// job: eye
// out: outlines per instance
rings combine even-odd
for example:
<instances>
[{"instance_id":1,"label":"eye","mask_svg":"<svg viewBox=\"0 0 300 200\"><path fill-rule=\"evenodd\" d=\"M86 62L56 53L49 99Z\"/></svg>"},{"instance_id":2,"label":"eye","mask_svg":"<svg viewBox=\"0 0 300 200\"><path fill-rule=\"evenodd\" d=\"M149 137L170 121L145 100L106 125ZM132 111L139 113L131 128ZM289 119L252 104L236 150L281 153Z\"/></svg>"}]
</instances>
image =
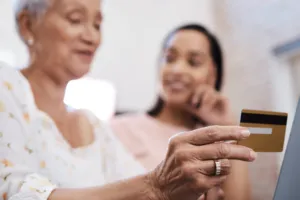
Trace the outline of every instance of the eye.
<instances>
[{"instance_id":1,"label":"eye","mask_svg":"<svg viewBox=\"0 0 300 200\"><path fill-rule=\"evenodd\" d=\"M172 63L176 61L176 59L177 59L175 54L173 53L167 53L164 57L164 61L167 63Z\"/></svg>"},{"instance_id":2,"label":"eye","mask_svg":"<svg viewBox=\"0 0 300 200\"><path fill-rule=\"evenodd\" d=\"M74 13L68 16L68 21L72 24L76 24L74 25L79 24L82 22L82 18L83 18L81 14L77 13Z\"/></svg>"},{"instance_id":3,"label":"eye","mask_svg":"<svg viewBox=\"0 0 300 200\"><path fill-rule=\"evenodd\" d=\"M190 59L188 62L190 66L195 67L197 67L201 65L202 64L199 60L195 59Z\"/></svg>"},{"instance_id":4,"label":"eye","mask_svg":"<svg viewBox=\"0 0 300 200\"><path fill-rule=\"evenodd\" d=\"M79 19L70 19L68 20L72 23L70 24L76 24L74 25L79 24L81 23L81 20Z\"/></svg>"}]
</instances>

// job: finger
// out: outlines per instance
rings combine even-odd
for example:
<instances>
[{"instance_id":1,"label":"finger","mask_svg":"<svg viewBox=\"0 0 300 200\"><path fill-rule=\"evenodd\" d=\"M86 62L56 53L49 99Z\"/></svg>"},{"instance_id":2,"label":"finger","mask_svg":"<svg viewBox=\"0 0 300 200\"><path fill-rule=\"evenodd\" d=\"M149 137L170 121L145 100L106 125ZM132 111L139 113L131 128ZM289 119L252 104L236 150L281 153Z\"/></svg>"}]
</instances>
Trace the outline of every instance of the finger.
<instances>
[{"instance_id":1,"label":"finger","mask_svg":"<svg viewBox=\"0 0 300 200\"><path fill-rule=\"evenodd\" d=\"M203 196L202 194L198 200L206 200L206 195L204 193Z\"/></svg>"},{"instance_id":2,"label":"finger","mask_svg":"<svg viewBox=\"0 0 300 200\"><path fill-rule=\"evenodd\" d=\"M199 161L199 163L195 163L195 167L197 167L197 172L207 176L215 176L216 172L216 165L214 160L208 160L204 161ZM227 159L221 159L217 161L219 161L221 166L221 170L220 174L221 176L225 175L229 175L231 170L231 164L229 160Z\"/></svg>"},{"instance_id":3,"label":"finger","mask_svg":"<svg viewBox=\"0 0 300 200\"><path fill-rule=\"evenodd\" d=\"M224 200L225 198L225 193L224 192L220 187L217 193L218 195L218 200Z\"/></svg>"},{"instance_id":4,"label":"finger","mask_svg":"<svg viewBox=\"0 0 300 200\"><path fill-rule=\"evenodd\" d=\"M216 187L210 190L206 193L206 200L223 200L224 198L224 194L223 190L219 187Z\"/></svg>"},{"instance_id":5,"label":"finger","mask_svg":"<svg viewBox=\"0 0 300 200\"><path fill-rule=\"evenodd\" d=\"M198 87L195 91L192 97L191 102L192 106L197 108L201 105L199 104L202 104L202 99L204 95L208 90L209 92L209 88L204 86L200 86L202 87Z\"/></svg>"},{"instance_id":6,"label":"finger","mask_svg":"<svg viewBox=\"0 0 300 200\"><path fill-rule=\"evenodd\" d=\"M254 161L256 158L257 154L251 149L247 147L239 145L234 144L222 143L216 143L214 144L206 145L198 147L198 156L203 160L212 160L225 159L229 159L245 161Z\"/></svg>"},{"instance_id":7,"label":"finger","mask_svg":"<svg viewBox=\"0 0 300 200\"><path fill-rule=\"evenodd\" d=\"M200 90L194 93L191 100L191 104L193 108L199 108L202 103L202 98L205 92L205 90L201 89L203 90Z\"/></svg>"},{"instance_id":8,"label":"finger","mask_svg":"<svg viewBox=\"0 0 300 200\"><path fill-rule=\"evenodd\" d=\"M208 109L212 109L218 100L218 95L214 90L210 90L206 92L203 95L202 99L202 103L203 107L206 107Z\"/></svg>"},{"instance_id":9,"label":"finger","mask_svg":"<svg viewBox=\"0 0 300 200\"><path fill-rule=\"evenodd\" d=\"M201 94L194 94L191 101L191 106L194 108L199 108L201 104Z\"/></svg>"},{"instance_id":10,"label":"finger","mask_svg":"<svg viewBox=\"0 0 300 200\"><path fill-rule=\"evenodd\" d=\"M221 95L219 96L222 103L225 107L229 107L229 99L225 96Z\"/></svg>"},{"instance_id":11,"label":"finger","mask_svg":"<svg viewBox=\"0 0 300 200\"><path fill-rule=\"evenodd\" d=\"M207 192L206 197L206 199L204 200L224 200L225 198L225 196L223 191L220 187L216 187Z\"/></svg>"},{"instance_id":12,"label":"finger","mask_svg":"<svg viewBox=\"0 0 300 200\"><path fill-rule=\"evenodd\" d=\"M250 132L248 128L237 126L209 126L207 127L206 127L187 132L183 135L186 140L191 144L196 145L203 145L218 142L220 141L237 140L237 141L245 139L250 136Z\"/></svg>"},{"instance_id":13,"label":"finger","mask_svg":"<svg viewBox=\"0 0 300 200\"><path fill-rule=\"evenodd\" d=\"M198 184L198 188L201 188L205 190L205 192L206 192L211 189L215 187L219 186L224 183L225 179L226 181L227 176L207 176L199 175L197 179L198 181L197 186Z\"/></svg>"}]
</instances>

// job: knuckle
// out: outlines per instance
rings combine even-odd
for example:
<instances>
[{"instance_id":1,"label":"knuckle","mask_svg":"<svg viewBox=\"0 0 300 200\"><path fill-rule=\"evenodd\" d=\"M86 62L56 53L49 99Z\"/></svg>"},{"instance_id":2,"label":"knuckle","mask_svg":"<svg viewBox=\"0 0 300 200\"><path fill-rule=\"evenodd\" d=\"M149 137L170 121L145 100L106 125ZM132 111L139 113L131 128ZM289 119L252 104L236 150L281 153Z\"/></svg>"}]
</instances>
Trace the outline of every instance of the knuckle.
<instances>
[{"instance_id":1,"label":"knuckle","mask_svg":"<svg viewBox=\"0 0 300 200\"><path fill-rule=\"evenodd\" d=\"M198 169L198 172L206 176L208 176L212 174L214 172L207 170L209 169L205 169L202 168Z\"/></svg>"},{"instance_id":2,"label":"knuckle","mask_svg":"<svg viewBox=\"0 0 300 200\"><path fill-rule=\"evenodd\" d=\"M227 158L230 154L231 149L230 148L229 144L223 143L219 143L218 146L218 157L221 158Z\"/></svg>"},{"instance_id":3,"label":"knuckle","mask_svg":"<svg viewBox=\"0 0 300 200\"><path fill-rule=\"evenodd\" d=\"M178 149L174 152L174 155L176 163L181 164L185 162L183 161L186 161L188 156L187 152L184 150L180 148Z\"/></svg>"},{"instance_id":4,"label":"knuckle","mask_svg":"<svg viewBox=\"0 0 300 200\"><path fill-rule=\"evenodd\" d=\"M199 190L206 191L210 189L212 187L207 183L209 182L205 176L202 176L204 177L195 180L194 189Z\"/></svg>"},{"instance_id":5,"label":"knuckle","mask_svg":"<svg viewBox=\"0 0 300 200\"><path fill-rule=\"evenodd\" d=\"M211 163L210 162L208 166L208 162L204 162L203 164L202 162L202 165L197 166L197 171L198 173L203 175L206 176L212 176L210 175L214 174L215 170L214 168L216 167L211 167Z\"/></svg>"},{"instance_id":6,"label":"knuckle","mask_svg":"<svg viewBox=\"0 0 300 200\"><path fill-rule=\"evenodd\" d=\"M221 131L221 127L217 125L215 125L208 128L208 134L207 132L208 137L211 141L215 141L219 139L220 136L219 135Z\"/></svg>"},{"instance_id":7,"label":"knuckle","mask_svg":"<svg viewBox=\"0 0 300 200\"><path fill-rule=\"evenodd\" d=\"M194 175L193 171L193 167L188 163L184 163L186 164L182 164L181 169L182 173L185 178L192 179L193 177L193 173Z\"/></svg>"},{"instance_id":8,"label":"knuckle","mask_svg":"<svg viewBox=\"0 0 300 200\"><path fill-rule=\"evenodd\" d=\"M172 150L176 149L181 143L181 141L180 137L176 136L174 136L170 138L169 141L169 148Z\"/></svg>"}]
</instances>

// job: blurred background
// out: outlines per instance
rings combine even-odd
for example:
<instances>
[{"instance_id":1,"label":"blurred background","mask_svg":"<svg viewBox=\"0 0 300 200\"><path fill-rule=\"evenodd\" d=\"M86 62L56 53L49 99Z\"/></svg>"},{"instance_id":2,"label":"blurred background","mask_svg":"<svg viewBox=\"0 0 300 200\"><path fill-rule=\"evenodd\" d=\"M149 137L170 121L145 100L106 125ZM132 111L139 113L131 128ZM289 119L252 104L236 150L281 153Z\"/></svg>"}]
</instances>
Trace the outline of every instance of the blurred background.
<instances>
[{"instance_id":1,"label":"blurred background","mask_svg":"<svg viewBox=\"0 0 300 200\"><path fill-rule=\"evenodd\" d=\"M289 132L300 90L300 0L253 0L249 1L231 0L158 0L104 0L103 44L93 64L93 68L88 77L69 84L66 100L68 104L76 108L87 108L92 110L103 120L109 119L115 112L146 111L155 101L158 88L157 79L157 61L161 43L166 34L175 27L184 23L197 22L204 25L217 35L223 47L225 62L225 83L223 91L229 98L237 117L243 108L289 112L287 134ZM0 15L0 60L7 62L16 67L22 67L26 65L27 59L25 48L16 34L11 6L11 0L1 0ZM274 192L275 182L269 191L259 191L261 180L254 188L255 193L270 195ZM268 155L262 154L259 159L268 159ZM83 85L94 89L87 91L83 89ZM279 165L283 154L278 154L278 158ZM101 96L99 91L95 94L95 90L102 91ZM107 102L102 107L101 102ZM264 166L251 166L256 168Z\"/></svg>"}]
</instances>

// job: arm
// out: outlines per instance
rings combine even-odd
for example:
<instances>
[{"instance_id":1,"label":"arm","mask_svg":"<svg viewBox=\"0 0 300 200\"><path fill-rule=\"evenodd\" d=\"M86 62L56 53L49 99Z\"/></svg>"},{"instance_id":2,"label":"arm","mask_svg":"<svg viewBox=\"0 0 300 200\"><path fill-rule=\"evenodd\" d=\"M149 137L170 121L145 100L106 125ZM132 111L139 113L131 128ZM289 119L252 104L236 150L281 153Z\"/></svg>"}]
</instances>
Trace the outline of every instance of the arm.
<instances>
[{"instance_id":1,"label":"arm","mask_svg":"<svg viewBox=\"0 0 300 200\"><path fill-rule=\"evenodd\" d=\"M234 160L235 161L231 161L231 165L232 167L231 172L227 179L222 186L223 192L224 190L225 200L242 200L240 199L247 200L251 200L251 186L250 182L249 177L248 163L246 162ZM235 125L239 124L239 123L236 117L232 117L226 124L227 125Z\"/></svg>"},{"instance_id":2,"label":"arm","mask_svg":"<svg viewBox=\"0 0 300 200\"><path fill-rule=\"evenodd\" d=\"M54 190L52 194L50 195L49 200L80 200L84 199L93 200L134 200L132 199L139 200L158 200L155 195L151 190L149 186L148 180L147 176L144 175L137 177L123 181L107 185L103 187L94 188L86 189L60 189Z\"/></svg>"},{"instance_id":3,"label":"arm","mask_svg":"<svg viewBox=\"0 0 300 200\"><path fill-rule=\"evenodd\" d=\"M235 161L231 161L232 169L231 168L231 173L226 180L223 185L222 188L224 191L225 196L225 200L242 200L240 199L246 200L250 200L252 199L251 194L251 186L250 182L249 177L248 163L246 162L234 160ZM239 124L239 123L236 117L232 117L227 124L228 125L235 125Z\"/></svg>"},{"instance_id":4,"label":"arm","mask_svg":"<svg viewBox=\"0 0 300 200\"><path fill-rule=\"evenodd\" d=\"M225 195L225 200L242 200L240 199L246 200L250 200L251 198L251 190L248 172L248 163L241 161L233 161L231 162L232 166L231 173L227 178L223 186L223 188Z\"/></svg>"},{"instance_id":5,"label":"arm","mask_svg":"<svg viewBox=\"0 0 300 200\"><path fill-rule=\"evenodd\" d=\"M35 150L27 148L27 143L33 138L28 137L29 133L28 129L30 117L28 100L29 100L25 94L21 102L18 95L24 94L22 88L18 87L19 85L14 84L7 81L1 75L7 75L9 78L9 74L3 74L0 68L0 173L0 199L6 200L9 199L15 200L31 198L35 200L42 200L47 198L51 192L56 186L53 184L46 178L38 174L36 170L39 162L37 159Z\"/></svg>"}]
</instances>

